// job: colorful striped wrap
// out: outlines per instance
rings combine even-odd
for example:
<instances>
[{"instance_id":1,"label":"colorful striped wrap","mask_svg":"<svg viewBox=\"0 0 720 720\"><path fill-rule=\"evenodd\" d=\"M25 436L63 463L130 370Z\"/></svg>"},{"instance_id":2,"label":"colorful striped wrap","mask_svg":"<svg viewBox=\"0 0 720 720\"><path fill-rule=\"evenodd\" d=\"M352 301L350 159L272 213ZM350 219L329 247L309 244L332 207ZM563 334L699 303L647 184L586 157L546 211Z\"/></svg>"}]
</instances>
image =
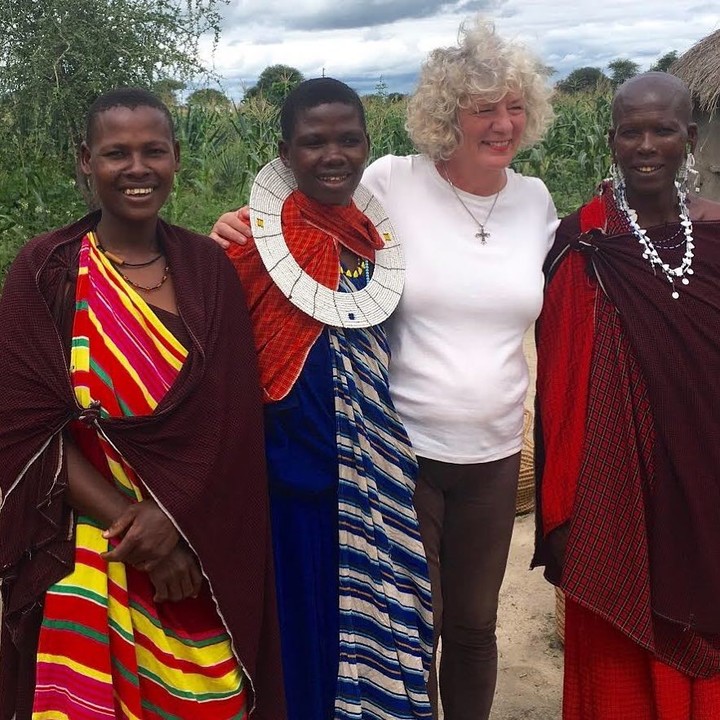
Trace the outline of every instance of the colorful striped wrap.
<instances>
[{"instance_id":1,"label":"colorful striped wrap","mask_svg":"<svg viewBox=\"0 0 720 720\"><path fill-rule=\"evenodd\" d=\"M432 718L426 687L432 650L432 610L427 565L412 501L417 465L410 443L389 397L387 368L389 353L383 327L372 327L360 330L329 329L333 357L339 469L339 527L340 661L334 720L398 720ZM350 282L341 278L343 287Z\"/></svg>"},{"instance_id":2,"label":"colorful striped wrap","mask_svg":"<svg viewBox=\"0 0 720 720\"><path fill-rule=\"evenodd\" d=\"M218 720L245 717L246 695L243 672L233 653L230 638L219 617L206 582L199 597L176 603L155 604L149 576L121 563L107 563L100 555L109 549L99 527L86 516L77 521L75 570L47 591L38 649L34 720L123 718L128 720L198 718ZM95 236L89 232L81 244L71 359L71 375L77 401L83 408L99 402L102 417L125 417L151 414L175 381L188 352L161 323L143 299L129 287L97 247ZM147 493L140 479L101 433L77 425L72 433L84 453L115 486L137 502Z\"/></svg>"}]
</instances>

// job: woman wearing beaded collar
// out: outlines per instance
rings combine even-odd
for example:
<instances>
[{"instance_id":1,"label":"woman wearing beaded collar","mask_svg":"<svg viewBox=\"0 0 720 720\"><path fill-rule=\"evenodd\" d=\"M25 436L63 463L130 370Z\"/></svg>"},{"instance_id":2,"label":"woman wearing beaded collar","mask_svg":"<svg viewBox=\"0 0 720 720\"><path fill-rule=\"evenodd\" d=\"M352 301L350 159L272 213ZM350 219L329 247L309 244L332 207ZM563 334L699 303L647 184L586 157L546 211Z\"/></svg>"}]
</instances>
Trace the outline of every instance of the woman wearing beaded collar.
<instances>
[{"instance_id":1,"label":"woman wearing beaded collar","mask_svg":"<svg viewBox=\"0 0 720 720\"><path fill-rule=\"evenodd\" d=\"M281 110L280 158L264 167L254 181L250 201L254 240L228 249L248 296L265 398L266 452L269 473L274 555L288 720L348 720L352 718L429 718L431 713L426 683L432 648L430 582L412 499L418 465L390 397L387 379L388 347L382 323L397 304L402 289L404 265L397 238L382 208L359 183L369 150L363 106L357 94L346 85L329 77L304 81L288 95Z\"/></svg>"},{"instance_id":2,"label":"woman wearing beaded collar","mask_svg":"<svg viewBox=\"0 0 720 720\"><path fill-rule=\"evenodd\" d=\"M536 448L541 500L535 564L546 564L548 579L562 587L566 595L564 716L566 720L626 718L693 720L717 717L720 712L720 531L716 510L720 505L720 447L717 442L720 377L720 204L687 194L687 177L696 138L690 95L681 80L664 73L647 73L627 81L615 94L609 140L615 166L612 179L602 183L599 196L561 223L553 250L545 305L538 324L538 410L542 433Z\"/></svg>"}]
</instances>

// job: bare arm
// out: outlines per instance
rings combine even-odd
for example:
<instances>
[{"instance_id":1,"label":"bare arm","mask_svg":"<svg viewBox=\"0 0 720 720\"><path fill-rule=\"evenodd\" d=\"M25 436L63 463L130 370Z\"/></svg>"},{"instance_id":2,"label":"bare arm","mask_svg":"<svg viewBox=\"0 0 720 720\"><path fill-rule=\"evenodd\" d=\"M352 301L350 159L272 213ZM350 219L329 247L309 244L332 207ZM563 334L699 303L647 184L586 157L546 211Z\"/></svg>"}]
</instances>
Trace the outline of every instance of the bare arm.
<instances>
[{"instance_id":1,"label":"bare arm","mask_svg":"<svg viewBox=\"0 0 720 720\"><path fill-rule=\"evenodd\" d=\"M85 458L75 444L65 441L69 489L66 502L80 514L88 516L104 527L109 527L130 506L131 501L110 484Z\"/></svg>"},{"instance_id":2,"label":"bare arm","mask_svg":"<svg viewBox=\"0 0 720 720\"><path fill-rule=\"evenodd\" d=\"M67 501L78 513L89 516L108 529L102 535L107 538L123 537L117 546L102 556L109 562L124 562L147 572L155 588L155 602L175 601L198 596L202 583L202 575L195 555L180 540L180 536L171 521L153 499L149 499L134 503L109 483L82 454L74 443L66 442L66 453L68 476L68 487Z\"/></svg>"}]
</instances>

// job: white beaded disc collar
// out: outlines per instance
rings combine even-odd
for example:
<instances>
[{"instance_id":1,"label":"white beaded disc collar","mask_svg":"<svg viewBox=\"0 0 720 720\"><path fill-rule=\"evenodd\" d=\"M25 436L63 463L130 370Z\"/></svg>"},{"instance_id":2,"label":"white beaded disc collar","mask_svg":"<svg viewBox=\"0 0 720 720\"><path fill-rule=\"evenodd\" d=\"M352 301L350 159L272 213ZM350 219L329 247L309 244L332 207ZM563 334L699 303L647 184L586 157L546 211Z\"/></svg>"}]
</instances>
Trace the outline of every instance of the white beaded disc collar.
<instances>
[{"instance_id":1,"label":"white beaded disc collar","mask_svg":"<svg viewBox=\"0 0 720 720\"><path fill-rule=\"evenodd\" d=\"M297 186L294 176L279 157L259 170L252 187L249 206L252 232L260 256L272 280L289 301L305 313L326 325L349 328L362 328L379 324L386 320L397 306L403 289L405 265L401 246L386 213L376 198L364 186L359 185L353 196L354 203L371 221L384 241L384 247L376 251L374 270L368 283L362 289L352 292L335 291L319 283L301 268L290 252L282 232L281 215L284 202Z\"/></svg>"}]
</instances>

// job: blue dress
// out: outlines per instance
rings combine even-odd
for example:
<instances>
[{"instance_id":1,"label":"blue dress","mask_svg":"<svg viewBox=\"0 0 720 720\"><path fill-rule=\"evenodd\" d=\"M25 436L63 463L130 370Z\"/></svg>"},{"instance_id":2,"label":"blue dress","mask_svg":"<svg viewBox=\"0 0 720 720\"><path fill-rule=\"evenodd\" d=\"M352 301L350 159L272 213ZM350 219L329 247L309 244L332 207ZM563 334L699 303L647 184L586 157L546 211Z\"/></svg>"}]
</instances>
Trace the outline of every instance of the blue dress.
<instances>
[{"instance_id":1,"label":"blue dress","mask_svg":"<svg viewBox=\"0 0 720 720\"><path fill-rule=\"evenodd\" d=\"M338 671L339 646L338 563L338 468L331 355L327 328L312 347L300 376L288 395L280 401L267 405L265 410L266 440L276 583L281 633L284 678L289 720L329 720L332 716Z\"/></svg>"}]
</instances>

